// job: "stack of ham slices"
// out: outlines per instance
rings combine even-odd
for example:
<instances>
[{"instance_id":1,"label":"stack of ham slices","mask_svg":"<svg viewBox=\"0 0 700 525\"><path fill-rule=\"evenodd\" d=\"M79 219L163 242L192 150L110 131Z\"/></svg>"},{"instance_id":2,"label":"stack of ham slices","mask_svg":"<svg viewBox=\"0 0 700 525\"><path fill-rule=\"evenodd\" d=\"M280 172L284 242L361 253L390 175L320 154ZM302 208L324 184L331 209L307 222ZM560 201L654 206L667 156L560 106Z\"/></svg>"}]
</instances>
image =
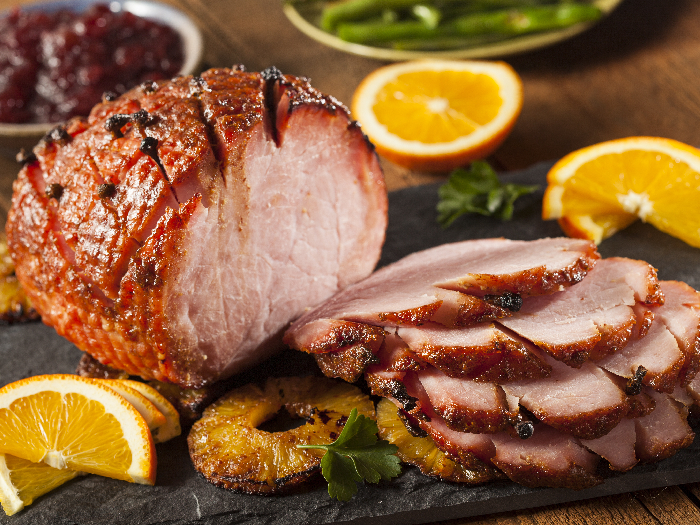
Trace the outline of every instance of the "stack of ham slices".
<instances>
[{"instance_id":1,"label":"stack of ham slices","mask_svg":"<svg viewBox=\"0 0 700 525\"><path fill-rule=\"evenodd\" d=\"M297 320L286 333L285 340L290 347L313 354L324 374L353 382L363 376L373 393L392 400L411 433L430 437L439 448L467 469L493 472L528 486L586 488L604 481L602 457L613 471L627 471L638 463L665 459L692 442L694 435L687 421L689 406L700 402L700 294L682 282L657 280L656 270L646 262L622 258L601 259L593 244L576 239L550 238L531 241L488 239L447 244L410 255L346 289Z\"/></svg>"}]
</instances>

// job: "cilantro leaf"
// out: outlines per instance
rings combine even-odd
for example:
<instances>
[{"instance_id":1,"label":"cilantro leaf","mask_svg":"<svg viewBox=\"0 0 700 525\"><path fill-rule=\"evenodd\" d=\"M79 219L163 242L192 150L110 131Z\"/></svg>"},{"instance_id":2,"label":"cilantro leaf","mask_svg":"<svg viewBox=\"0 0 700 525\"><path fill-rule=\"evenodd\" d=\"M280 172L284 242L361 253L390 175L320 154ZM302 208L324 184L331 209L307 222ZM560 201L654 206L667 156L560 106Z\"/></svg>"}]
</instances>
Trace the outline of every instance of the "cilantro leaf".
<instances>
[{"instance_id":1,"label":"cilantro leaf","mask_svg":"<svg viewBox=\"0 0 700 525\"><path fill-rule=\"evenodd\" d=\"M467 213L476 213L487 216L494 216L504 221L512 218L515 200L521 196L535 191L538 186L527 186L510 183L502 184L496 173L488 163L481 161L477 161L472 163L469 169L457 169L452 172L447 182L438 189L440 200L437 206L438 216L438 222L444 227L448 227L460 216Z\"/></svg>"},{"instance_id":2,"label":"cilantro leaf","mask_svg":"<svg viewBox=\"0 0 700 525\"><path fill-rule=\"evenodd\" d=\"M399 475L401 470L400 461L396 454L398 448L384 440L377 439L378 428L375 421L357 413L357 409L353 409L350 414L341 433L333 443L325 445L298 445L298 448L315 448L327 450L321 461L322 473L329 485L328 490L330 496L342 501L349 501L357 491L357 483L365 480L376 484L382 479L390 479Z\"/></svg>"}]
</instances>

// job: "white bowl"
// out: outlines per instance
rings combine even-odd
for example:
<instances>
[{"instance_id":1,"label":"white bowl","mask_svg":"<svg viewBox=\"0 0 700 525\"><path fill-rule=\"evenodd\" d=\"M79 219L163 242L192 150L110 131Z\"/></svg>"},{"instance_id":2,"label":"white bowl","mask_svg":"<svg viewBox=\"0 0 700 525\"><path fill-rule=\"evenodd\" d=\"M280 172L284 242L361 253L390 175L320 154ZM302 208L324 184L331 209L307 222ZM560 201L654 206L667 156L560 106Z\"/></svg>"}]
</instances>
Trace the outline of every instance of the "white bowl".
<instances>
[{"instance_id":1,"label":"white bowl","mask_svg":"<svg viewBox=\"0 0 700 525\"><path fill-rule=\"evenodd\" d=\"M203 40L201 32L194 22L185 14L172 6L153 1L135 0L60 0L56 1L21 5L22 11L36 11L40 10L49 13L63 9L67 9L79 13L86 11L92 4L105 3L109 5L113 11L121 10L130 12L138 16L164 24L175 30L180 36L183 42L184 60L183 65L178 74L185 75L196 73L202 59L203 49ZM26 124L0 123L0 146L8 153L16 152L21 147L30 148L49 131L61 122L52 123L32 123ZM8 12L3 12L0 16L4 16Z\"/></svg>"}]
</instances>

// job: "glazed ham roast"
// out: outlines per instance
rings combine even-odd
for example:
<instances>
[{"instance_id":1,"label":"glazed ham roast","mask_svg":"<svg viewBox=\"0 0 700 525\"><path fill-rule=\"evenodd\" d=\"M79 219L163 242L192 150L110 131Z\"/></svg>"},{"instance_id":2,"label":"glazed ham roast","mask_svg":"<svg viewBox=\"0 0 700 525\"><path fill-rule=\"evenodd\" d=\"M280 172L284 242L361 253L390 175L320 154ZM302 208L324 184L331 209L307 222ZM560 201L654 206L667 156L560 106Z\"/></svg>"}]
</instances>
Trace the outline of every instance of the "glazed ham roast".
<instances>
[{"instance_id":1,"label":"glazed ham roast","mask_svg":"<svg viewBox=\"0 0 700 525\"><path fill-rule=\"evenodd\" d=\"M682 282L657 280L657 270L645 262L617 257L602 259L591 242L568 239L542 239L535 241L484 239L438 246L411 255L372 274L369 278L346 288L296 321L284 335L287 345L313 355L324 374L354 382L363 377L373 394L392 400L409 433L428 439L480 482L503 477L530 486L585 488L603 482L601 463L616 471L626 471L638 463L662 460L693 442L694 434L687 421L690 408L700 402L700 294Z\"/></svg>"},{"instance_id":2,"label":"glazed ham roast","mask_svg":"<svg viewBox=\"0 0 700 525\"><path fill-rule=\"evenodd\" d=\"M217 381L269 356L278 347L283 329L306 308L370 274L378 260L387 224L387 195L382 173L373 149L341 103L313 89L306 80L284 75L274 68L256 74L239 68L210 70L198 76L141 85L118 98L106 95L86 119L75 119L49 133L25 159L16 183L7 226L8 241L18 277L44 321L103 364L146 378L175 383L184 387L198 387Z\"/></svg>"}]
</instances>

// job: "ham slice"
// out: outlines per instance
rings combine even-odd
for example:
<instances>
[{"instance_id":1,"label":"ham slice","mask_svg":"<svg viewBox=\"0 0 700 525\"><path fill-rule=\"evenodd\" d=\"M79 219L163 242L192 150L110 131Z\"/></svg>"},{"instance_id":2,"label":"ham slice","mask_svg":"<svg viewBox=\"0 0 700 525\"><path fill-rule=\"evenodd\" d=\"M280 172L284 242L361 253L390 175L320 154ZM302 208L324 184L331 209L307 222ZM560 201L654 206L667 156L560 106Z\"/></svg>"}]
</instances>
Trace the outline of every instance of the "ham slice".
<instances>
[{"instance_id":1,"label":"ham slice","mask_svg":"<svg viewBox=\"0 0 700 525\"><path fill-rule=\"evenodd\" d=\"M529 242L500 239L488 239L447 244L413 254L379 270L367 279L348 288L320 306L301 317L286 334L286 342L295 348L299 346L296 340L297 332L305 325L318 319L346 320L383 326L420 325L436 317L444 323L463 324L501 317L509 314L507 301L502 300L504 294L532 294L549 293L580 281L599 257L592 244L585 241L556 238Z\"/></svg>"},{"instance_id":2,"label":"ham slice","mask_svg":"<svg viewBox=\"0 0 700 525\"><path fill-rule=\"evenodd\" d=\"M680 373L680 380L683 385L688 384L697 374L700 369L700 293L684 283L677 281L661 281L661 290L666 298L664 305L651 309L677 339L679 347L685 356L684 364Z\"/></svg>"},{"instance_id":3,"label":"ham slice","mask_svg":"<svg viewBox=\"0 0 700 525\"><path fill-rule=\"evenodd\" d=\"M548 376L551 369L543 360L539 352L532 344L517 337L492 323L483 323L472 326L451 328L436 324L428 324L418 327L400 327L396 333L407 343L413 353L421 359L431 364L449 376L475 379L479 381L509 382L513 380L535 378Z\"/></svg>"},{"instance_id":4,"label":"ham slice","mask_svg":"<svg viewBox=\"0 0 700 525\"><path fill-rule=\"evenodd\" d=\"M639 461L635 453L636 437L636 425L634 419L624 419L607 434L599 438L591 440L581 440L581 443L588 449L609 462L610 469L623 472L632 469Z\"/></svg>"},{"instance_id":5,"label":"ham slice","mask_svg":"<svg viewBox=\"0 0 700 525\"><path fill-rule=\"evenodd\" d=\"M635 419L636 433L637 431L636 453L640 460L646 462L656 462L671 456L681 449L690 445L694 438L694 434L687 422L687 410L669 396L647 388L647 393L655 402L655 409L647 416Z\"/></svg>"},{"instance_id":6,"label":"ham slice","mask_svg":"<svg viewBox=\"0 0 700 525\"><path fill-rule=\"evenodd\" d=\"M367 365L363 375L373 394L389 398L397 407L398 413L412 434L431 438L438 448L467 468L486 472L495 467L513 481L533 487L588 488L604 481L598 466L603 458L613 471L626 472L638 463L666 458L691 443L693 435L687 423L687 407L700 397L700 379L683 386L683 370L692 370L697 351L700 304L697 292L676 283L659 282L654 268L642 261L620 258L600 260L578 284L569 279L570 286L531 286L523 274L500 281L493 277L448 278L440 273L447 267L425 267L423 263L437 264L434 250L424 259L418 254L375 273L369 280L350 287L297 322L287 334L287 340L322 360L365 346L372 349L377 361ZM486 305L505 309L507 299L514 303L521 297L522 306L493 316ZM382 344L376 348L375 328L384 330ZM409 267L419 276L408 286ZM492 267L499 267L492 258L486 257ZM452 246L444 252L449 261Z\"/></svg>"},{"instance_id":7,"label":"ham slice","mask_svg":"<svg viewBox=\"0 0 700 525\"><path fill-rule=\"evenodd\" d=\"M493 433L514 425L518 420L517 405L510 407L505 393L502 388L495 384L462 379L450 378L432 366L415 373L418 379L427 394L433 410L444 419L449 428L462 432L481 433Z\"/></svg>"},{"instance_id":8,"label":"ham slice","mask_svg":"<svg viewBox=\"0 0 700 525\"><path fill-rule=\"evenodd\" d=\"M572 366L579 366L592 356L604 355L623 347L631 336L637 320L633 307L639 300L653 304L663 301L662 296L658 291L658 283L654 269L645 262L619 258L601 260L582 282L570 288L548 296L533 297L526 299L520 311L506 319L501 319L500 323L534 343L554 357Z\"/></svg>"},{"instance_id":9,"label":"ham slice","mask_svg":"<svg viewBox=\"0 0 700 525\"><path fill-rule=\"evenodd\" d=\"M625 378L633 378L640 366L645 370L642 383L662 392L673 392L678 381L679 373L686 357L680 349L675 338L661 321L655 320L644 336L630 341L624 348L597 361L596 364L612 373Z\"/></svg>"},{"instance_id":10,"label":"ham slice","mask_svg":"<svg viewBox=\"0 0 700 525\"><path fill-rule=\"evenodd\" d=\"M549 378L513 382L502 385L504 390L510 395L519 399L519 403L542 421L562 432L584 439L593 439L603 436L616 426L631 409L629 399L610 376L592 363L585 363L578 369L570 367L551 358L545 358L553 370Z\"/></svg>"},{"instance_id":11,"label":"ham slice","mask_svg":"<svg viewBox=\"0 0 700 525\"><path fill-rule=\"evenodd\" d=\"M533 436L524 441L503 433L495 435L492 439L497 453L490 461L515 482L531 487L547 487L581 489L597 485L603 481L596 471L599 457L588 451L573 438L545 425L537 425Z\"/></svg>"}]
</instances>

